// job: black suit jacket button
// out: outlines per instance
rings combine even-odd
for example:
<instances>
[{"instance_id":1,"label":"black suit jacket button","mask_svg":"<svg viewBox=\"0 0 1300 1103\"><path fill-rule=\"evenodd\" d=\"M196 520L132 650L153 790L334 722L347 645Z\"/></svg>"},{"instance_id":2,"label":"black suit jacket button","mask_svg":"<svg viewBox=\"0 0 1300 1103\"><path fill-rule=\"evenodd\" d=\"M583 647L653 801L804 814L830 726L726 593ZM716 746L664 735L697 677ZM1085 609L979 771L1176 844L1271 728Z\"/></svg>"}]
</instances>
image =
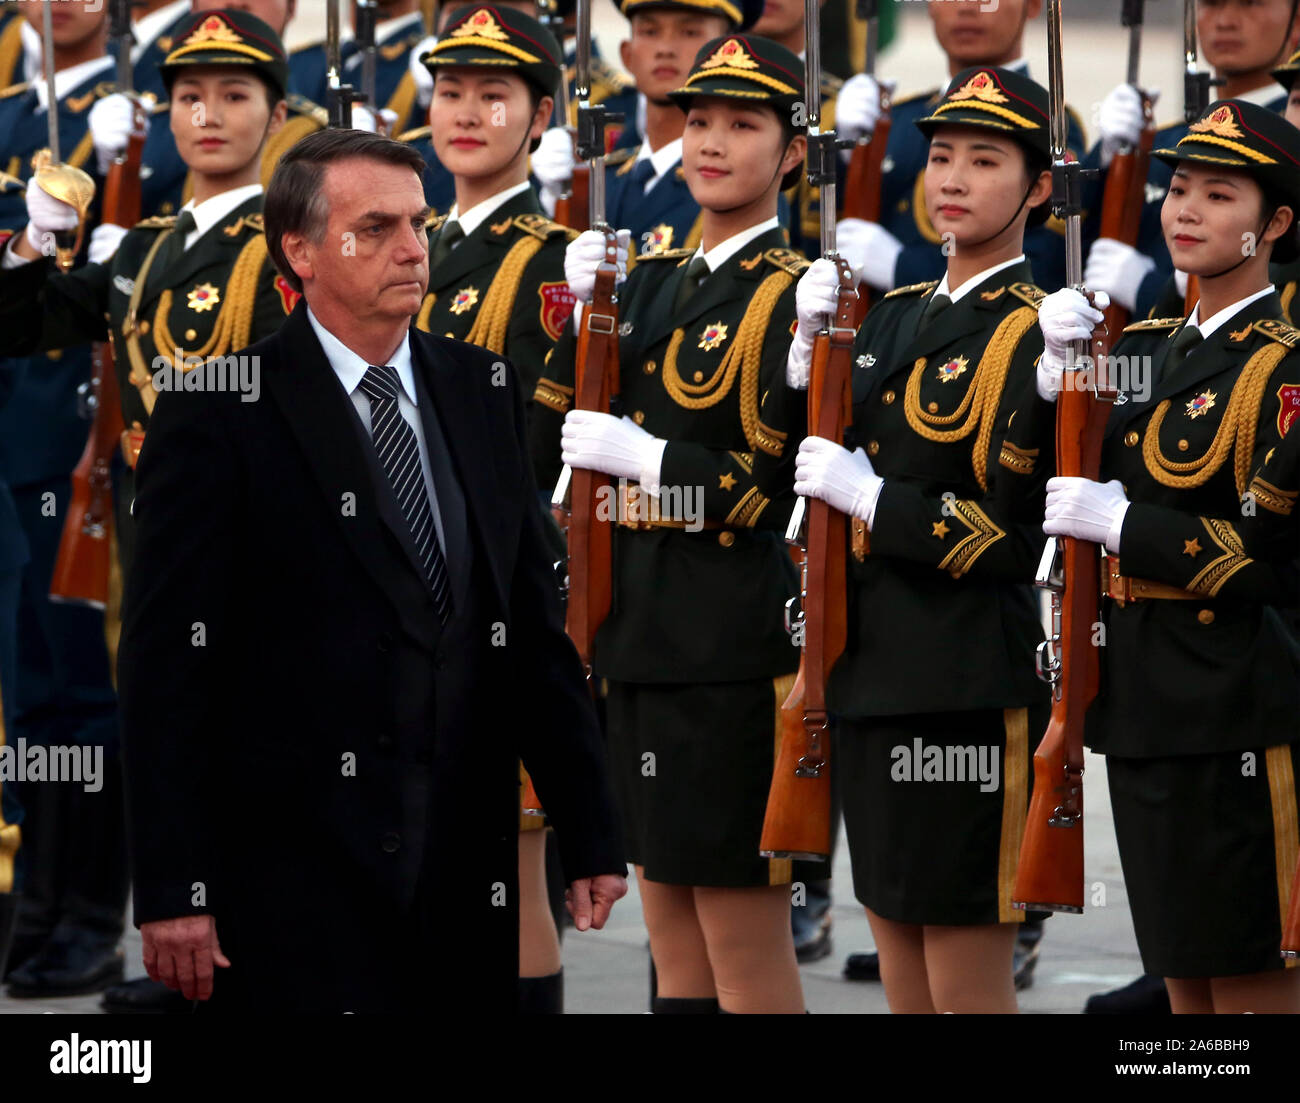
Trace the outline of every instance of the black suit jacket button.
<instances>
[{"instance_id":1,"label":"black suit jacket button","mask_svg":"<svg viewBox=\"0 0 1300 1103\"><path fill-rule=\"evenodd\" d=\"M397 852L401 845L401 840L399 834L392 832L388 832L382 838L381 843L381 847L384 852L391 854Z\"/></svg>"},{"instance_id":2,"label":"black suit jacket button","mask_svg":"<svg viewBox=\"0 0 1300 1103\"><path fill-rule=\"evenodd\" d=\"M393 644L393 636L389 633L384 633L378 638L377 647L380 652L387 652L391 651Z\"/></svg>"}]
</instances>

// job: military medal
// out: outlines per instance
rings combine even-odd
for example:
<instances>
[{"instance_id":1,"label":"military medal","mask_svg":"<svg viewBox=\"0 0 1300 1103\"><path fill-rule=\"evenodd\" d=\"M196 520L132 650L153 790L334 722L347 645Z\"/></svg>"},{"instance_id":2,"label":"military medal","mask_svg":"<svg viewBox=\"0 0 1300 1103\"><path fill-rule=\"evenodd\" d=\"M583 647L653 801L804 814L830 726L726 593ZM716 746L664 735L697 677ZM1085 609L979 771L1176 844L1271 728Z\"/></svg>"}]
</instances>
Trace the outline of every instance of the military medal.
<instances>
[{"instance_id":1,"label":"military medal","mask_svg":"<svg viewBox=\"0 0 1300 1103\"><path fill-rule=\"evenodd\" d=\"M958 356L941 365L938 370L938 378L944 383L954 380L968 368L968 359L963 356Z\"/></svg>"},{"instance_id":2,"label":"military medal","mask_svg":"<svg viewBox=\"0 0 1300 1103\"><path fill-rule=\"evenodd\" d=\"M670 224L661 223L654 227L645 234L643 239L646 252L654 253L670 249L674 235L674 229Z\"/></svg>"},{"instance_id":3,"label":"military medal","mask_svg":"<svg viewBox=\"0 0 1300 1103\"><path fill-rule=\"evenodd\" d=\"M726 340L728 327L723 322L717 322L706 326L702 333L697 347L703 350L710 351L719 347Z\"/></svg>"},{"instance_id":4,"label":"military medal","mask_svg":"<svg viewBox=\"0 0 1300 1103\"><path fill-rule=\"evenodd\" d=\"M197 286L187 293L187 302L189 307L196 312L203 313L215 307L220 301L220 293L218 288L209 283L204 283Z\"/></svg>"},{"instance_id":5,"label":"military medal","mask_svg":"<svg viewBox=\"0 0 1300 1103\"><path fill-rule=\"evenodd\" d=\"M1186 412L1188 417L1195 418L1202 416L1215 405L1216 394L1208 390L1196 396L1186 404Z\"/></svg>"},{"instance_id":6,"label":"military medal","mask_svg":"<svg viewBox=\"0 0 1300 1103\"><path fill-rule=\"evenodd\" d=\"M472 286L457 292L450 308L451 313L458 315L465 313L476 305L478 301L478 290Z\"/></svg>"}]
</instances>

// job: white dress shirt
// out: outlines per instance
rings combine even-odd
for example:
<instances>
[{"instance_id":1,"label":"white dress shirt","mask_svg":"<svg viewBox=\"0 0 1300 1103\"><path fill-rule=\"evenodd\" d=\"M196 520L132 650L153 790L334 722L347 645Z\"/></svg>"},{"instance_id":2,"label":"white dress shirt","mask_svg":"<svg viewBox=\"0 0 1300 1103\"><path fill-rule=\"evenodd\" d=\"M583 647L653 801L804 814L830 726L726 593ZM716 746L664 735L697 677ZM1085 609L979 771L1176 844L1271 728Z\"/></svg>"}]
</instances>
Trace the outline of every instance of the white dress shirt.
<instances>
[{"instance_id":1,"label":"white dress shirt","mask_svg":"<svg viewBox=\"0 0 1300 1103\"><path fill-rule=\"evenodd\" d=\"M1026 261L1023 253L1014 258L991 266L966 280L954 291L949 290L948 276L946 272L934 290L933 296L948 295L953 305L976 287L997 272Z\"/></svg>"},{"instance_id":2,"label":"white dress shirt","mask_svg":"<svg viewBox=\"0 0 1300 1103\"><path fill-rule=\"evenodd\" d=\"M526 180L518 184L503 190L470 208L462 214L458 212L458 206L453 203L445 222L457 221L467 238L472 233L500 207L510 199L529 190L532 186L530 181Z\"/></svg>"},{"instance_id":3,"label":"white dress shirt","mask_svg":"<svg viewBox=\"0 0 1300 1103\"><path fill-rule=\"evenodd\" d=\"M1233 318L1238 313L1251 303L1274 292L1276 287L1271 283L1265 288L1235 302L1219 311L1204 322L1199 322L1200 310L1199 299L1186 323L1186 327L1198 328L1203 338L1207 339L1218 329Z\"/></svg>"},{"instance_id":4,"label":"white dress shirt","mask_svg":"<svg viewBox=\"0 0 1300 1103\"><path fill-rule=\"evenodd\" d=\"M192 199L180 209L189 211L195 219L196 228L186 236L183 246L186 251L218 223L222 221L232 212L250 199L261 194L263 190L259 183L232 189L214 196L196 205Z\"/></svg>"},{"instance_id":5,"label":"white dress shirt","mask_svg":"<svg viewBox=\"0 0 1300 1103\"><path fill-rule=\"evenodd\" d=\"M173 0L173 2L143 16L133 22L132 30L136 41L131 50L131 59L134 64L157 38L184 14L188 12L191 6L189 0Z\"/></svg>"},{"instance_id":6,"label":"white dress shirt","mask_svg":"<svg viewBox=\"0 0 1300 1103\"><path fill-rule=\"evenodd\" d=\"M779 228L781 224L778 217L774 216L768 220L750 227L728 238L711 249L705 252L702 242L690 259L700 256L704 258L709 274L715 272L732 256L746 247L749 243L770 230Z\"/></svg>"},{"instance_id":7,"label":"white dress shirt","mask_svg":"<svg viewBox=\"0 0 1300 1103\"><path fill-rule=\"evenodd\" d=\"M409 335L399 345L387 363L396 370L401 386L398 396L399 412L415 434L419 450L422 473L440 544L445 554L447 547L422 423L418 410ZM373 436L369 398L359 385L370 364L324 327L308 306L307 316L328 361L352 402L358 416L368 435Z\"/></svg>"}]
</instances>

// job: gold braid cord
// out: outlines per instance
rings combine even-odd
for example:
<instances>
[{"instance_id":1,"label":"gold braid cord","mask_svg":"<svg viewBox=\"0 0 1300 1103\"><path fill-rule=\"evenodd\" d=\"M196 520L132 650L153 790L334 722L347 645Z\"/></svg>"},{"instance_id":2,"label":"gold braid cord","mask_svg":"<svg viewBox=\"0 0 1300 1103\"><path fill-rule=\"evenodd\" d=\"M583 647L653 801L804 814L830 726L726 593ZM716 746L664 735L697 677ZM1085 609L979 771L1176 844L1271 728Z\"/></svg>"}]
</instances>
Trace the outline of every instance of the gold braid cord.
<instances>
[{"instance_id":1,"label":"gold braid cord","mask_svg":"<svg viewBox=\"0 0 1300 1103\"><path fill-rule=\"evenodd\" d=\"M753 296L730 346L712 377L701 384L686 384L677 372L677 355L685 336L684 329L675 329L665 356L662 375L665 388L678 405L693 410L708 408L720 402L731 390L737 374L741 376L740 416L746 439L751 449L759 449L759 381L763 348L769 321L782 294L794 280L788 272L778 271L765 278Z\"/></svg>"},{"instance_id":2,"label":"gold braid cord","mask_svg":"<svg viewBox=\"0 0 1300 1103\"><path fill-rule=\"evenodd\" d=\"M1004 537L1005 533L975 502L967 500L956 500L952 502L953 514L968 530L967 535L958 541L938 565L938 569L948 571L953 578L958 578L970 570L978 558L993 544Z\"/></svg>"},{"instance_id":3,"label":"gold braid cord","mask_svg":"<svg viewBox=\"0 0 1300 1103\"><path fill-rule=\"evenodd\" d=\"M982 491L987 489L987 457L997 411L1012 358L1021 339L1037 322L1037 311L1031 307L1022 307L1007 316L999 325L991 338L968 386L966 394L955 412L945 415L933 415L922 409L919 398L922 378L927 363L925 358L918 359L907 382L904 408L908 423L919 436L937 443L952 443L964 439L979 425L972 454L973 469ZM964 417L964 421L956 429L936 428L950 426Z\"/></svg>"},{"instance_id":4,"label":"gold braid cord","mask_svg":"<svg viewBox=\"0 0 1300 1103\"><path fill-rule=\"evenodd\" d=\"M1234 385L1228 405L1210 446L1200 458L1184 462L1171 461L1161 452L1158 433L1173 400L1166 399L1159 404L1149 422L1143 438L1143 456L1148 472L1160 485L1181 489L1203 486L1222 467L1235 443L1234 474L1238 496L1244 494L1250 475L1260 408L1266 385L1275 367L1290 352L1284 345L1271 343L1250 357Z\"/></svg>"},{"instance_id":5,"label":"gold braid cord","mask_svg":"<svg viewBox=\"0 0 1300 1103\"><path fill-rule=\"evenodd\" d=\"M153 339L160 356L171 360L174 367L183 371L197 366L191 362L187 368L186 361L222 356L249 345L256 304L258 280L268 255L264 234L257 234L241 250L233 266L226 287L226 296L208 340L199 348L185 349L176 341L167 324L173 298L173 289L162 291L153 321ZM138 388L147 413L152 414L157 395L152 385L153 377L141 354L138 334L130 333L126 337L132 368L129 380ZM142 271L137 278L141 282L147 272ZM160 235L150 258L164 235Z\"/></svg>"},{"instance_id":6,"label":"gold braid cord","mask_svg":"<svg viewBox=\"0 0 1300 1103\"><path fill-rule=\"evenodd\" d=\"M544 241L532 236L526 236L516 243L507 253L482 302L466 341L496 353L504 353L505 341L518 289L526 266L542 247Z\"/></svg>"}]
</instances>

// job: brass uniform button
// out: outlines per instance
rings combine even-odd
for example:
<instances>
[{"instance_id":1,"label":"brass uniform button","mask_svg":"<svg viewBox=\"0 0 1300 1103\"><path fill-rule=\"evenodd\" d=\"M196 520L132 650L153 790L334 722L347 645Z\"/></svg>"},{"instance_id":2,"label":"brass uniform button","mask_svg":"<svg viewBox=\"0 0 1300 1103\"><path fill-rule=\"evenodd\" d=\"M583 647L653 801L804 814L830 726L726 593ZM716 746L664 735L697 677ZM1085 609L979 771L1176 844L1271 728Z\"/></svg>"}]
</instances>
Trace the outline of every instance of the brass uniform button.
<instances>
[{"instance_id":1,"label":"brass uniform button","mask_svg":"<svg viewBox=\"0 0 1300 1103\"><path fill-rule=\"evenodd\" d=\"M887 390L882 394L881 399L883 404L888 405L892 404L896 398L896 393L892 390Z\"/></svg>"},{"instance_id":2,"label":"brass uniform button","mask_svg":"<svg viewBox=\"0 0 1300 1103\"><path fill-rule=\"evenodd\" d=\"M643 372L648 375L650 375L654 373L656 369L656 363L652 360L647 360L643 366Z\"/></svg>"},{"instance_id":3,"label":"brass uniform button","mask_svg":"<svg viewBox=\"0 0 1300 1103\"><path fill-rule=\"evenodd\" d=\"M702 371L698 370L694 372L693 377L694 382L699 383L703 381L704 376Z\"/></svg>"},{"instance_id":4,"label":"brass uniform button","mask_svg":"<svg viewBox=\"0 0 1300 1103\"><path fill-rule=\"evenodd\" d=\"M1181 439L1177 442L1177 446L1180 451L1187 451L1189 447L1189 442L1185 439Z\"/></svg>"},{"instance_id":5,"label":"brass uniform button","mask_svg":"<svg viewBox=\"0 0 1300 1103\"><path fill-rule=\"evenodd\" d=\"M939 406L936 401L929 402L927 407L929 412L933 414L938 412Z\"/></svg>"},{"instance_id":6,"label":"brass uniform button","mask_svg":"<svg viewBox=\"0 0 1300 1103\"><path fill-rule=\"evenodd\" d=\"M1215 615L1214 610L1208 609L1201 609L1196 616L1200 624L1204 625L1208 625L1213 623L1215 619Z\"/></svg>"},{"instance_id":7,"label":"brass uniform button","mask_svg":"<svg viewBox=\"0 0 1300 1103\"><path fill-rule=\"evenodd\" d=\"M447 338L451 338L454 339L454 335L452 331L448 331L443 335Z\"/></svg>"},{"instance_id":8,"label":"brass uniform button","mask_svg":"<svg viewBox=\"0 0 1300 1103\"><path fill-rule=\"evenodd\" d=\"M188 341L194 341L197 337L197 331L192 328L186 330L185 335L185 339Z\"/></svg>"},{"instance_id":9,"label":"brass uniform button","mask_svg":"<svg viewBox=\"0 0 1300 1103\"><path fill-rule=\"evenodd\" d=\"M721 531L718 536L718 542L723 547L730 547L734 544L735 538L735 533L728 531Z\"/></svg>"},{"instance_id":10,"label":"brass uniform button","mask_svg":"<svg viewBox=\"0 0 1300 1103\"><path fill-rule=\"evenodd\" d=\"M639 425L643 424L645 417L644 411L638 411L633 412L633 419L636 424Z\"/></svg>"},{"instance_id":11,"label":"brass uniform button","mask_svg":"<svg viewBox=\"0 0 1300 1103\"><path fill-rule=\"evenodd\" d=\"M867 451L870 456L875 456L879 451L879 442L872 440L867 447Z\"/></svg>"},{"instance_id":12,"label":"brass uniform button","mask_svg":"<svg viewBox=\"0 0 1300 1103\"><path fill-rule=\"evenodd\" d=\"M51 350L47 350L45 354L48 359L55 361L61 360L62 350L56 349Z\"/></svg>"},{"instance_id":13,"label":"brass uniform button","mask_svg":"<svg viewBox=\"0 0 1300 1103\"><path fill-rule=\"evenodd\" d=\"M141 320L137 326L137 332L142 335L147 335L150 329L150 324L148 320Z\"/></svg>"},{"instance_id":14,"label":"brass uniform button","mask_svg":"<svg viewBox=\"0 0 1300 1103\"><path fill-rule=\"evenodd\" d=\"M1139 438L1139 434L1134 430L1130 430L1125 434L1124 441L1125 445L1131 447L1135 446L1138 442Z\"/></svg>"}]
</instances>

